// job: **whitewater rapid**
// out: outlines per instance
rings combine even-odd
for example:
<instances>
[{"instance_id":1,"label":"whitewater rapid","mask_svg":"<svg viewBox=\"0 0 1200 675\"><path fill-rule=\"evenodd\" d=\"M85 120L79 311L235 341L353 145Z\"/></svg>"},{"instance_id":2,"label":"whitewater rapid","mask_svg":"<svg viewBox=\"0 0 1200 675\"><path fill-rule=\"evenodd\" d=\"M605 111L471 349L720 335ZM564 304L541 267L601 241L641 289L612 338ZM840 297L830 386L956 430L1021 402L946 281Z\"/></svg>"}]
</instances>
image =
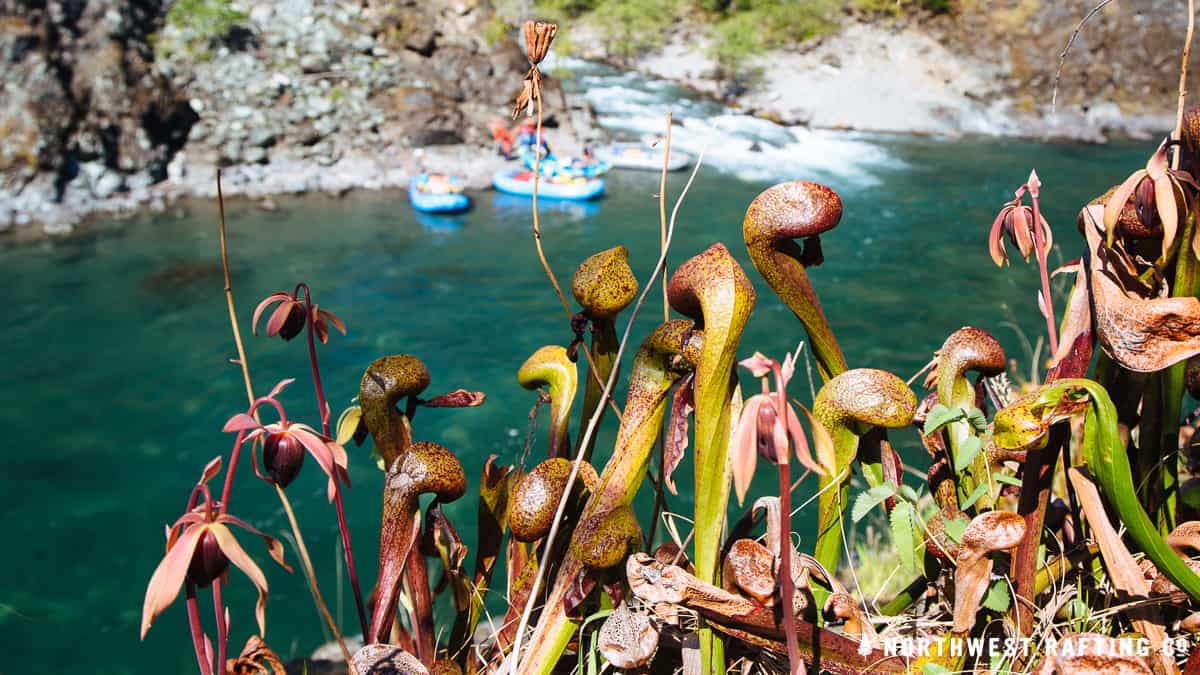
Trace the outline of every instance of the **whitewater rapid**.
<instances>
[{"instance_id":1,"label":"whitewater rapid","mask_svg":"<svg viewBox=\"0 0 1200 675\"><path fill-rule=\"evenodd\" d=\"M547 70L559 78L568 94L584 97L595 113L599 126L619 140L663 135L667 112L673 113L672 148L696 156L704 152L704 165L729 173L744 181L767 182L801 178L826 182L852 183L863 188L880 184L881 171L903 169L906 164L887 150L878 135L784 126L714 102L672 82L602 64L568 57L548 62Z\"/></svg>"}]
</instances>

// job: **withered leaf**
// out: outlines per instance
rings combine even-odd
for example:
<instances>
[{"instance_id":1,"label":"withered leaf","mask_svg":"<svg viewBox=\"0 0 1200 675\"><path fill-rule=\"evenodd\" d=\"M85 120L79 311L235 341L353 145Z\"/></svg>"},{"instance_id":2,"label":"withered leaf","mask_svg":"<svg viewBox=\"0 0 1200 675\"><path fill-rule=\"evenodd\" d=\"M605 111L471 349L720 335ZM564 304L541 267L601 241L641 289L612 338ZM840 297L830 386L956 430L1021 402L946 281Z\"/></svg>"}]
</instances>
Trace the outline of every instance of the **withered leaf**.
<instances>
[{"instance_id":1,"label":"withered leaf","mask_svg":"<svg viewBox=\"0 0 1200 675\"><path fill-rule=\"evenodd\" d=\"M673 474L685 455L688 444L688 419L694 410L694 374L690 373L678 384L672 400L664 449L663 484L672 495L678 494L673 478Z\"/></svg>"}]
</instances>

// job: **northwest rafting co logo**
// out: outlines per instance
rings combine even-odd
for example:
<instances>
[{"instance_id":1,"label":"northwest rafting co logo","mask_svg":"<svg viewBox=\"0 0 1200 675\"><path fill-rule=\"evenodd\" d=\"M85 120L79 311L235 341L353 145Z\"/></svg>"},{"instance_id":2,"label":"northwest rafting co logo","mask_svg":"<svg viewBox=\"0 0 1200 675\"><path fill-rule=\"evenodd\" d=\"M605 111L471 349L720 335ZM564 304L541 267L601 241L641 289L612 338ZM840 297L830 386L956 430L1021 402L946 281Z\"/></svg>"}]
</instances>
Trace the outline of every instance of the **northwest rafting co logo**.
<instances>
[{"instance_id":1,"label":"northwest rafting co logo","mask_svg":"<svg viewBox=\"0 0 1200 675\"><path fill-rule=\"evenodd\" d=\"M1084 656L1121 657L1137 656L1146 657L1158 652L1173 657L1185 656L1191 652L1192 645L1187 638L1167 638L1157 651L1146 637L1128 637L1116 638L1100 635L1074 635L1060 640L1050 637L1040 639L1005 637L967 638L928 638L890 637L883 640L884 654L890 657L920 658L925 657L986 657L1023 658L1037 654L1067 659Z\"/></svg>"}]
</instances>

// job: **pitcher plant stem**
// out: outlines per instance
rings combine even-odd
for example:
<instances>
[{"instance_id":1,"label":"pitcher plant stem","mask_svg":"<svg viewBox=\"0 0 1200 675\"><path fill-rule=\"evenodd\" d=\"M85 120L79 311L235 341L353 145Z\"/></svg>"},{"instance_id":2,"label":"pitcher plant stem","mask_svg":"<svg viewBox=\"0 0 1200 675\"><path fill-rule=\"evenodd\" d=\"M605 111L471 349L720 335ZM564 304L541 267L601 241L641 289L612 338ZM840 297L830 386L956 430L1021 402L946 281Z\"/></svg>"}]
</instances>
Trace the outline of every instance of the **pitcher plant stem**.
<instances>
[{"instance_id":1,"label":"pitcher plant stem","mask_svg":"<svg viewBox=\"0 0 1200 675\"><path fill-rule=\"evenodd\" d=\"M258 419L257 407L243 342L241 337L233 297L226 234L226 229L220 169L216 173L219 214L219 234L225 292L231 327L238 355L238 359L248 400L251 406L253 415ZM276 485L276 492L289 521L297 550L316 604L329 625L348 665L351 658L340 631L322 600L310 558L290 503L281 487ZM238 449L232 455L222 499L222 509L228 501L229 491L237 464ZM245 433L240 431L237 446L239 450ZM194 594L189 600L194 601Z\"/></svg>"},{"instance_id":2,"label":"pitcher plant stem","mask_svg":"<svg viewBox=\"0 0 1200 675\"><path fill-rule=\"evenodd\" d=\"M332 437L329 421L330 411L323 389L319 368L315 340L314 320L315 308L312 304L310 290L306 283L296 285L293 295L297 296L303 290L305 307L307 341L310 365L313 378L315 393L319 409L323 436ZM349 528L347 524L343 503L342 491L339 486L335 493L335 506L345 563L355 601L362 634L367 636L368 626L365 608L353 556Z\"/></svg>"}]
</instances>

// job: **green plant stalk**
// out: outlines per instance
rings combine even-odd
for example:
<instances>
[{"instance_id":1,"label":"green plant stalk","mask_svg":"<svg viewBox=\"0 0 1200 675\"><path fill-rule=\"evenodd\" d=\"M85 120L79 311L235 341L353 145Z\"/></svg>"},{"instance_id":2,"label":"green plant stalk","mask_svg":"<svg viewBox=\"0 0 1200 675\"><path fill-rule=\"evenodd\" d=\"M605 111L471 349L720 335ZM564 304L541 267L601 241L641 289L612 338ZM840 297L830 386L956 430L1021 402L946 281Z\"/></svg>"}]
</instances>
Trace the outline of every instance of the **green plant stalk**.
<instances>
[{"instance_id":1,"label":"green plant stalk","mask_svg":"<svg viewBox=\"0 0 1200 675\"><path fill-rule=\"evenodd\" d=\"M1115 519L1124 525L1138 546L1154 564L1157 569L1194 600L1200 600L1200 579L1166 543L1136 497L1127 453L1120 439L1116 409L1106 391L1094 381L1083 379L1067 379L1058 381L1042 390L1043 399L1058 400L1080 390L1086 391L1091 401L1085 418L1083 452L1086 464L1099 484L1103 495L1115 509Z\"/></svg>"},{"instance_id":2,"label":"green plant stalk","mask_svg":"<svg viewBox=\"0 0 1200 675\"><path fill-rule=\"evenodd\" d=\"M1048 442L1045 447L1028 449L1017 512L1023 516L1028 535L1019 542L1011 557L1010 577L1013 581L1017 599L1010 608L1009 615L1021 635L1030 636L1034 627L1033 602L1036 597L1036 583L1038 555L1045 514L1051 493L1055 467L1063 446L1071 440L1068 426L1061 423L1051 427Z\"/></svg>"},{"instance_id":3,"label":"green plant stalk","mask_svg":"<svg viewBox=\"0 0 1200 675\"><path fill-rule=\"evenodd\" d=\"M482 616L486 597L494 570L495 563L500 553L508 520L508 498L510 486L516 479L511 469L496 470L493 455L486 464L480 480L477 523L477 544L475 550L476 562L471 586L472 590L468 607L457 615L449 643L449 656L465 668L477 625Z\"/></svg>"},{"instance_id":4,"label":"green plant stalk","mask_svg":"<svg viewBox=\"0 0 1200 675\"><path fill-rule=\"evenodd\" d=\"M1067 574L1081 562L1090 559L1099 552L1099 546L1093 542L1085 548L1065 556L1060 554L1049 560L1037 570L1034 587L1034 596L1039 595L1051 586L1065 578Z\"/></svg>"},{"instance_id":5,"label":"green plant stalk","mask_svg":"<svg viewBox=\"0 0 1200 675\"><path fill-rule=\"evenodd\" d=\"M1163 497L1156 515L1161 534L1167 535L1175 526L1178 491L1179 456L1178 449L1178 430L1184 391L1185 360L1169 367L1162 375L1160 382L1161 387L1162 425L1159 447L1162 459L1161 488ZM1196 221L1194 209L1189 209L1179 241L1181 241L1176 258L1175 278L1170 290L1173 297L1197 296L1200 292L1200 263L1192 252L1191 242L1195 235Z\"/></svg>"},{"instance_id":6,"label":"green plant stalk","mask_svg":"<svg viewBox=\"0 0 1200 675\"><path fill-rule=\"evenodd\" d=\"M1133 453L1130 459L1132 479L1146 509L1157 522L1162 503L1162 491L1163 471L1160 462L1164 450L1163 437L1171 426L1164 417L1164 409L1169 405L1163 399L1167 370L1147 374L1143 392L1142 411L1138 423L1138 452ZM1174 442L1165 448L1174 448Z\"/></svg>"},{"instance_id":7,"label":"green plant stalk","mask_svg":"<svg viewBox=\"0 0 1200 675\"><path fill-rule=\"evenodd\" d=\"M928 579L924 576L919 576L880 609L881 616L897 616L909 607L924 594L929 584Z\"/></svg>"},{"instance_id":8,"label":"green plant stalk","mask_svg":"<svg viewBox=\"0 0 1200 675\"><path fill-rule=\"evenodd\" d=\"M830 572L835 573L842 554L843 542L842 528L843 512L849 498L849 478L851 467L858 454L860 436L874 427L899 428L910 424L917 405L916 396L901 379L885 371L870 369L853 369L833 378L818 391L813 408L814 416L830 434L834 448L834 474L819 477L818 530L814 556ZM820 607L828 593L818 588L814 590Z\"/></svg>"},{"instance_id":9,"label":"green plant stalk","mask_svg":"<svg viewBox=\"0 0 1200 675\"><path fill-rule=\"evenodd\" d=\"M723 245L718 243L681 265L670 280L668 293L672 306L682 314L702 323L705 337L694 380L695 449L694 560L696 578L707 583L717 583L721 537L726 517L732 473L727 454L732 425L730 402L736 383L733 373L740 338L755 302L755 292L744 272ZM706 674L724 671L723 647L710 628L702 628L699 635L702 671Z\"/></svg>"},{"instance_id":10,"label":"green plant stalk","mask_svg":"<svg viewBox=\"0 0 1200 675\"><path fill-rule=\"evenodd\" d=\"M518 672L540 675L546 675L552 671L579 624L566 615L562 602L574 581L587 568L576 552L576 542L597 536L595 528L609 512L632 502L645 477L667 407L669 390L683 374L682 369L698 362L701 357L701 344L707 341L703 333L694 330L691 321L672 321L663 324L648 336L634 357L626 403L613 454L600 477L598 487L586 504L570 546L562 562Z\"/></svg>"},{"instance_id":11,"label":"green plant stalk","mask_svg":"<svg viewBox=\"0 0 1200 675\"><path fill-rule=\"evenodd\" d=\"M969 371L977 371L987 375L1003 373L1007 365L1002 348L994 338L982 330L967 327L955 331L943 344L938 357L936 386L939 402L949 408L967 410L975 405L976 390L966 376ZM963 504L979 484L991 484L990 468L986 452L980 451L959 481L959 502ZM956 463L960 447L973 433L969 422L964 419L952 422L947 429L952 462ZM976 513L994 508L994 492L989 488L977 501Z\"/></svg>"},{"instance_id":12,"label":"green plant stalk","mask_svg":"<svg viewBox=\"0 0 1200 675\"><path fill-rule=\"evenodd\" d=\"M221 173L218 168L216 176L219 218L219 240L227 308L246 394L251 408L255 408L255 397L243 342L238 325L233 295L227 243ZM275 485L277 495L288 517L298 552L314 602L329 626L346 660L351 657L337 626L323 602L309 556L299 527L286 494L279 486ZM189 620L191 611L195 609L191 604L195 601L194 588L189 584ZM197 615L193 630L199 627ZM196 646L198 650L203 643L197 641ZM259 420L256 408L253 414Z\"/></svg>"},{"instance_id":13,"label":"green plant stalk","mask_svg":"<svg viewBox=\"0 0 1200 675\"><path fill-rule=\"evenodd\" d=\"M590 348L591 358L589 365L589 374L586 379L582 420L589 420L600 404L604 385L616 364L615 357L619 345L613 317L595 317L591 319L592 329L592 336ZM586 446L579 449L583 454L586 462L590 460L596 442L593 434ZM580 424L577 445L581 443L586 430L586 424ZM601 423L605 411L601 411Z\"/></svg>"}]
</instances>

